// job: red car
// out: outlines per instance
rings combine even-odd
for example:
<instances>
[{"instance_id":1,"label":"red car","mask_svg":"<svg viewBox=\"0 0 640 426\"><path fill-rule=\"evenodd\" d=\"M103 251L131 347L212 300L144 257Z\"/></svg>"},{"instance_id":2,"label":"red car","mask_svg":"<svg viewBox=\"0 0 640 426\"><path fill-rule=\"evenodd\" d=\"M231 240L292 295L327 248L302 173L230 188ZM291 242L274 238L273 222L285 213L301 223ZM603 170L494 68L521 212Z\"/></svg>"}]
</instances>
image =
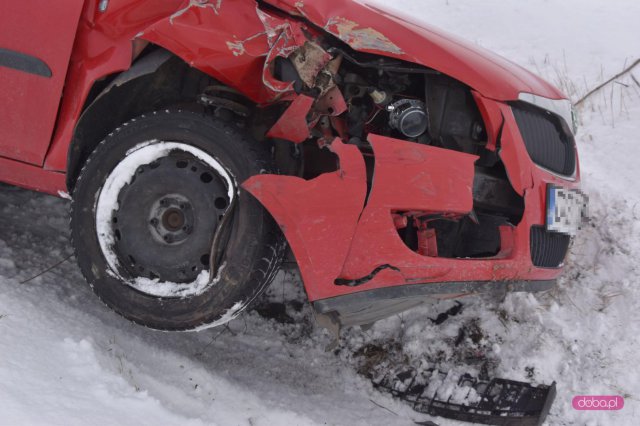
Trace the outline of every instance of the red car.
<instances>
[{"instance_id":1,"label":"red car","mask_svg":"<svg viewBox=\"0 0 640 426\"><path fill-rule=\"evenodd\" d=\"M562 271L563 260L584 212L570 101L553 86L507 60L409 18L357 0L60 0L2 1L0 19L0 181L72 199L72 238L79 267L95 292L110 307L136 323L163 330L184 330L221 324L236 316L265 289L279 268L288 243L320 323L330 327L368 323L436 297L458 297L479 292L538 291L550 288Z\"/></svg>"}]
</instances>

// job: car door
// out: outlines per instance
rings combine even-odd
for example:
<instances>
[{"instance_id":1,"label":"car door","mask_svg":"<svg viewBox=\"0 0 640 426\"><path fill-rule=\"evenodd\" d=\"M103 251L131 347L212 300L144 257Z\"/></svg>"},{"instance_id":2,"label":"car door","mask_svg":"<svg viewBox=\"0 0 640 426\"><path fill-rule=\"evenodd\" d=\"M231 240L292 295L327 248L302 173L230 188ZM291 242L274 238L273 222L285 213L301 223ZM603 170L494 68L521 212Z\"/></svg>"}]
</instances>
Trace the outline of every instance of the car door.
<instances>
[{"instance_id":1,"label":"car door","mask_svg":"<svg viewBox=\"0 0 640 426\"><path fill-rule=\"evenodd\" d=\"M0 0L0 156L38 165L42 164L52 136L73 44L84 0Z\"/></svg>"}]
</instances>

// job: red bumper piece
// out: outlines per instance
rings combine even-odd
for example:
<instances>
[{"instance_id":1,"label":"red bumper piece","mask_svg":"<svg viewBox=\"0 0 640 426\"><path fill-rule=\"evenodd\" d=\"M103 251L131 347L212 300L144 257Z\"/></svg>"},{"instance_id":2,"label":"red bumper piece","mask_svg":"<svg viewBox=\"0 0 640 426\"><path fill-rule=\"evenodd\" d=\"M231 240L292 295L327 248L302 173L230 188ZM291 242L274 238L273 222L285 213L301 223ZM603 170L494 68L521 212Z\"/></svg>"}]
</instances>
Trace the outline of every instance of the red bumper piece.
<instances>
[{"instance_id":1,"label":"red bumper piece","mask_svg":"<svg viewBox=\"0 0 640 426\"><path fill-rule=\"evenodd\" d=\"M404 244L397 231L409 216L428 218L433 215L455 219L471 213L473 208L474 163L478 157L472 155L371 134L368 139L373 148L375 161L371 193L366 197L366 174L363 156L357 148L335 139L329 147L339 157L340 169L307 181L296 177L271 175L253 176L242 185L267 208L283 230L297 260L309 299L315 301L376 289L388 289L417 284L510 281L543 281L556 279L561 268L540 268L533 266L529 247L531 226L544 223L544 189L548 181L557 179L531 165L530 160L519 155L516 145L523 144L507 119L502 134L501 156L505 163L512 185L525 199L525 213L518 226L500 225L501 250L493 257L467 259L437 257L434 231L425 227L418 235L418 250L414 251ZM502 110L502 116L510 111Z\"/></svg>"},{"instance_id":2,"label":"red bumper piece","mask_svg":"<svg viewBox=\"0 0 640 426\"><path fill-rule=\"evenodd\" d=\"M341 168L333 173L325 173L312 180L306 180L297 177L274 175L260 175L252 177L243 183L243 187L257 198L269 211L281 227L296 257L308 293L311 300L324 297L331 292L334 280L339 276L350 248L353 237L365 200L367 190L365 165L363 157L357 147L344 144L337 138L329 147L338 156Z\"/></svg>"}]
</instances>

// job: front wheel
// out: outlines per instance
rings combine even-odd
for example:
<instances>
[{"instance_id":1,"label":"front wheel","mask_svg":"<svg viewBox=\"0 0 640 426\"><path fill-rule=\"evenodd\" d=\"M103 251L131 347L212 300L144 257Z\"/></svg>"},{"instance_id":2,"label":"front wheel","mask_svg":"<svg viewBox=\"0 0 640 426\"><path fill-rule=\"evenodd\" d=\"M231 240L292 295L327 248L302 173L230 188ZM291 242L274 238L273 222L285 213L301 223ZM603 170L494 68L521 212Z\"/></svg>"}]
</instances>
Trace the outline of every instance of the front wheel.
<instances>
[{"instance_id":1,"label":"front wheel","mask_svg":"<svg viewBox=\"0 0 640 426\"><path fill-rule=\"evenodd\" d=\"M239 187L239 183L256 174L273 172L269 151L237 128L201 114L179 111L165 111L134 119L110 134L89 157L80 174L73 193L72 214L72 236L80 269L96 294L110 307L132 321L153 328L165 330L186 330L223 324L237 315L267 287L278 269L284 249L283 239L275 223L259 202Z\"/></svg>"}]
</instances>

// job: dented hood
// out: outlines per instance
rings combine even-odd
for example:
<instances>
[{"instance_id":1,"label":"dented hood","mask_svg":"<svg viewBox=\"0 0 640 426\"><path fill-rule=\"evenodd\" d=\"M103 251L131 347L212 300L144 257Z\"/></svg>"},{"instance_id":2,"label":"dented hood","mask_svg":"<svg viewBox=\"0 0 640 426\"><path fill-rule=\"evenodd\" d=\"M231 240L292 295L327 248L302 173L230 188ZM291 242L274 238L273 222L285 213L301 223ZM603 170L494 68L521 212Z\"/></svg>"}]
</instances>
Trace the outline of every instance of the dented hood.
<instances>
[{"instance_id":1,"label":"dented hood","mask_svg":"<svg viewBox=\"0 0 640 426\"><path fill-rule=\"evenodd\" d=\"M362 0L266 0L266 2L292 15L301 16L339 38L355 50L365 52L378 54L411 62L435 69L460 81L479 92L486 97L502 101L517 100L520 92L530 93L552 99L567 98L557 88L516 64L475 44L466 41L394 11L386 10L382 5L374 5Z\"/></svg>"}]
</instances>

